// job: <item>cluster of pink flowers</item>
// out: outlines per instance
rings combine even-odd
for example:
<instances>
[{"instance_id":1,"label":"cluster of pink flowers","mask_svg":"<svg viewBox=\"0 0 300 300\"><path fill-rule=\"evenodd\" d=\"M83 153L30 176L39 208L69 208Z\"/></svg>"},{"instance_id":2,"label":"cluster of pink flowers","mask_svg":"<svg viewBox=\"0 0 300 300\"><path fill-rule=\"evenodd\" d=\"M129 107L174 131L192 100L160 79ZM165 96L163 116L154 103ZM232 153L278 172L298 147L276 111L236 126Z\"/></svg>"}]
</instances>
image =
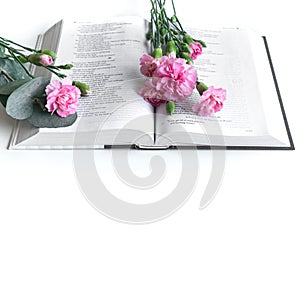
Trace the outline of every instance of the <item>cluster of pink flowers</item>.
<instances>
[{"instance_id":1,"label":"cluster of pink flowers","mask_svg":"<svg viewBox=\"0 0 300 300\"><path fill-rule=\"evenodd\" d=\"M182 101L191 95L196 85L197 76L197 72L193 65L188 64L186 60L182 58L176 58L176 54L172 53L159 58L155 58L145 53L140 59L140 72L144 75L151 78L151 81L147 81L144 88L141 89L140 93L143 98L154 106L158 106L167 101Z\"/></svg>"},{"instance_id":2,"label":"cluster of pink flowers","mask_svg":"<svg viewBox=\"0 0 300 300\"><path fill-rule=\"evenodd\" d=\"M71 114L75 113L79 104L79 98L81 94L80 89L72 84L72 80L69 78L65 78L61 81L57 80L53 80L46 88L47 102L46 107L52 114L55 112L62 117L66 117Z\"/></svg>"},{"instance_id":3,"label":"cluster of pink flowers","mask_svg":"<svg viewBox=\"0 0 300 300\"><path fill-rule=\"evenodd\" d=\"M176 103L183 101L191 96L196 86L200 96L199 102L192 108L199 116L206 116L221 109L226 98L226 91L222 89L216 89L212 86L208 88L203 82L198 81L197 76L197 72L193 64L196 59L201 55L206 45L204 41L192 38L183 28L181 23L178 18L173 1L172 0L173 11L172 16L168 18L165 5L166 1L150 0L152 7L150 12L151 18L151 24L147 33L147 39L150 43L153 50L153 55L144 54L140 59L140 70L143 75L149 78L146 82L144 87L140 90L140 94L144 99L155 107L165 103L167 114L175 113Z\"/></svg>"},{"instance_id":4,"label":"cluster of pink flowers","mask_svg":"<svg viewBox=\"0 0 300 300\"><path fill-rule=\"evenodd\" d=\"M174 51L169 54L157 58L144 53L140 59L140 70L143 75L151 79L146 82L144 87L140 90L140 94L144 99L155 107L160 105L169 101L179 102L184 100L191 95L196 86L197 80L197 72L193 65L183 58L177 58ZM201 91L199 102L193 106L193 111L197 113L200 116L208 116L221 110L226 99L226 90L211 86ZM202 47L201 43L195 41L188 44L190 50L189 57L193 60L197 59L202 53Z\"/></svg>"}]
</instances>

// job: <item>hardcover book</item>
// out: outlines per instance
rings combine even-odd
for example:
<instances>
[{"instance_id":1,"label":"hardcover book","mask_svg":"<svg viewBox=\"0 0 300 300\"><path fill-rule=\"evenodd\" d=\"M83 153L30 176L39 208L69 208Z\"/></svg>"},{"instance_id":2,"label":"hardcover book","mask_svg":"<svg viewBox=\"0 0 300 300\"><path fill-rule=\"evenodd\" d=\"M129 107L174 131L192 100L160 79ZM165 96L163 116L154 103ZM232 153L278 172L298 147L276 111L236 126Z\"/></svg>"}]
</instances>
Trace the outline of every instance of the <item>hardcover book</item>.
<instances>
[{"instance_id":1,"label":"hardcover book","mask_svg":"<svg viewBox=\"0 0 300 300\"><path fill-rule=\"evenodd\" d=\"M165 104L155 108L141 98L139 92L145 81L139 70L139 59L143 53L150 53L145 39L148 23L144 18L130 16L115 18L104 22L60 21L38 38L37 47L56 51L59 58L58 64L70 60L74 66L70 71L69 75L90 85L92 92L92 96L80 98L77 121L71 126L63 128L37 128L24 121L17 121L12 133L9 149L68 149L103 148L111 146L135 146L142 149L164 149L172 147L195 147L199 148L220 147L230 149L279 149L290 150L294 148L268 47L266 38L250 30L239 28L214 28L206 29L188 28L191 35L205 40L207 47L204 55L200 56L195 63L200 80L224 87L227 91L227 99L222 110L209 117L201 117L194 113L191 108L197 102L199 95L196 90L193 95L180 103L176 103L176 111L171 115L167 114ZM51 75L35 69L35 76L49 76Z\"/></svg>"}]
</instances>

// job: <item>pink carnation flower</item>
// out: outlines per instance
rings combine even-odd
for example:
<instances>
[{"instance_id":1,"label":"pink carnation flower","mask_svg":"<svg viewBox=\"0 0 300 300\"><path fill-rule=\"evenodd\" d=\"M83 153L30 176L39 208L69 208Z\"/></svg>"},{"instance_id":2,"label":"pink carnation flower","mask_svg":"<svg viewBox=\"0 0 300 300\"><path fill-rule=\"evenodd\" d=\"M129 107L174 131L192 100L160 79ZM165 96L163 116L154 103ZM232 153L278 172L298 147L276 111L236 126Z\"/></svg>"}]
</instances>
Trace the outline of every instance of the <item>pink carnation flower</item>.
<instances>
[{"instance_id":1,"label":"pink carnation flower","mask_svg":"<svg viewBox=\"0 0 300 300\"><path fill-rule=\"evenodd\" d=\"M160 91L156 89L155 85L150 81L148 81L145 83L145 87L141 89L140 94L142 97L143 95L144 100L150 103L155 107L157 107L162 104L166 102L166 100L163 100Z\"/></svg>"},{"instance_id":2,"label":"pink carnation flower","mask_svg":"<svg viewBox=\"0 0 300 300\"><path fill-rule=\"evenodd\" d=\"M154 72L156 71L156 69L160 62L160 59L152 57L152 56L144 53L140 59L140 70L143 75L148 77L152 77Z\"/></svg>"},{"instance_id":3,"label":"pink carnation flower","mask_svg":"<svg viewBox=\"0 0 300 300\"><path fill-rule=\"evenodd\" d=\"M80 91L77 87L72 85L72 80L69 78L65 78L61 81L57 80L53 80L46 88L47 101L46 108L53 114L55 111L60 117L65 117L76 112L79 102L78 100L80 96Z\"/></svg>"},{"instance_id":4,"label":"pink carnation flower","mask_svg":"<svg viewBox=\"0 0 300 300\"><path fill-rule=\"evenodd\" d=\"M202 45L198 42L192 42L194 43L190 43L189 46L191 51L190 56L193 60L197 59L198 56L202 54Z\"/></svg>"},{"instance_id":5,"label":"pink carnation flower","mask_svg":"<svg viewBox=\"0 0 300 300\"><path fill-rule=\"evenodd\" d=\"M152 81L155 86L157 90L160 90L164 100L181 101L185 99L192 94L196 84L197 72L193 65L187 64L186 60L181 58L176 58L174 55L164 56L156 70Z\"/></svg>"},{"instance_id":6,"label":"pink carnation flower","mask_svg":"<svg viewBox=\"0 0 300 300\"><path fill-rule=\"evenodd\" d=\"M146 101L150 102L152 105L157 106L168 101L182 101L191 95L196 85L197 76L197 72L193 65L187 64L187 60L180 58L176 58L176 54L172 53L156 59L145 53L141 58L141 71L145 76L152 77L150 81L146 82L146 87L141 90L140 93Z\"/></svg>"},{"instance_id":7,"label":"pink carnation flower","mask_svg":"<svg viewBox=\"0 0 300 300\"><path fill-rule=\"evenodd\" d=\"M207 90L203 92L202 96L200 98L199 102L195 104L192 108L192 110L198 114L200 116L208 116L215 112L216 112L220 111L223 107L223 103L226 99L226 90L225 90L221 88L216 89L212 86L210 86Z\"/></svg>"}]
</instances>

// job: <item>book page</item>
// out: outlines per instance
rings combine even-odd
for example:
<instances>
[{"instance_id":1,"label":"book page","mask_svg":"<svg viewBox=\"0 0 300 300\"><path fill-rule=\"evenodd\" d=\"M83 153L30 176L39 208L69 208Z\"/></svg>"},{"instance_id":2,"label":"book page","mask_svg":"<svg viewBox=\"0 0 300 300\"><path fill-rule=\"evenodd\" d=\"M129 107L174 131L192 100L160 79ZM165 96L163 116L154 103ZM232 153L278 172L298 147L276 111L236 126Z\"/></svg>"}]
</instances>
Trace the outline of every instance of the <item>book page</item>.
<instances>
[{"instance_id":1,"label":"book page","mask_svg":"<svg viewBox=\"0 0 300 300\"><path fill-rule=\"evenodd\" d=\"M258 82L260 89L262 101L263 108L265 112L265 117L267 125L267 129L271 136L275 137L281 141L285 144L289 146L291 142L287 133L288 128L287 128L283 116L284 107L280 105L280 96L279 87L274 84L275 77L276 65L277 65L275 61L275 70L273 75L271 71L270 73L271 68L269 58L266 49L265 40L263 44L261 41L260 36L257 35L255 31L250 31L249 36L250 38L256 66L259 66L259 70L257 73L258 78ZM271 58L271 52L270 57Z\"/></svg>"},{"instance_id":2,"label":"book page","mask_svg":"<svg viewBox=\"0 0 300 300\"><path fill-rule=\"evenodd\" d=\"M92 92L91 96L80 98L80 104L78 110L78 119L73 126L54 130L58 132L90 131L121 129L134 119L144 115L152 115L152 119L148 117L142 127L130 129L153 133L154 129L153 108L137 94L144 82L139 70L139 59L142 54L147 51L145 40L146 24L145 20L137 17L121 17L106 22L84 21L64 21L62 34L58 51L58 58L56 65L63 64L71 62L74 66L68 73L73 80L82 81L90 86ZM53 129L40 129L45 132ZM80 121L80 129L76 126Z\"/></svg>"},{"instance_id":3,"label":"book page","mask_svg":"<svg viewBox=\"0 0 300 300\"><path fill-rule=\"evenodd\" d=\"M180 103L176 103L176 110L172 116L166 115L165 106L160 106L156 111L165 117L158 118L157 127L158 134L163 134L185 130L192 133L205 133L205 125L213 128L216 123L216 128L220 127L223 135L234 136L259 136L267 134L260 93L258 87L257 77L249 38L246 30L235 28L230 29L188 30L191 36L204 40L208 47L203 49L203 53L195 62L195 67L197 68L199 81L203 81L208 86L212 85L216 88L223 88L227 90L227 99L222 110L208 117L201 117L192 111L192 106L198 101L200 97L199 93L195 90L192 96Z\"/></svg>"}]
</instances>

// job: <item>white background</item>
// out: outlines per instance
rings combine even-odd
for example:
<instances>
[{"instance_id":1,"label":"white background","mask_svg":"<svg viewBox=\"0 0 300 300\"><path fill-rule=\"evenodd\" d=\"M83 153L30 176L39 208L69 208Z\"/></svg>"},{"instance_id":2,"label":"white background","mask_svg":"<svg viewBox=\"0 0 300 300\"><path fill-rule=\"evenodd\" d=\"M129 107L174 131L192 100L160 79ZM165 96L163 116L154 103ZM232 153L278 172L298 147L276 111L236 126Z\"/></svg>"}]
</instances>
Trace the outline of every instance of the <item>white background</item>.
<instances>
[{"instance_id":1,"label":"white background","mask_svg":"<svg viewBox=\"0 0 300 300\"><path fill-rule=\"evenodd\" d=\"M198 153L200 165L198 183L189 201L178 212L163 220L149 225L129 225L114 221L97 212L87 201L81 192L73 170L73 151L10 151L6 149L13 123L1 108L0 113L0 300L34 299L124 299L129 300L152 299L232 299L300 299L300 261L300 234L299 151L231 151L226 153L226 168L223 181L213 202L204 210L197 209L210 172L210 151L202 151ZM267 36L278 81L296 148L299 144L299 72L300 66L299 19L297 1L242 1L234 0L220 1L214 0L206 1L178 0L176 4L178 15L184 19L197 18L200 24L217 24L250 27ZM148 14L147 1L83 1L79 3L54 0L41 2L30 0L24 2L5 2L1 4L0 23L1 35L33 47L37 35L62 17L82 16L86 17L119 14ZM119 183L108 164L110 151L98 153L99 168L116 189ZM139 166L134 166L141 174L148 175L151 152L138 152ZM162 154L176 175L176 154Z\"/></svg>"}]
</instances>

